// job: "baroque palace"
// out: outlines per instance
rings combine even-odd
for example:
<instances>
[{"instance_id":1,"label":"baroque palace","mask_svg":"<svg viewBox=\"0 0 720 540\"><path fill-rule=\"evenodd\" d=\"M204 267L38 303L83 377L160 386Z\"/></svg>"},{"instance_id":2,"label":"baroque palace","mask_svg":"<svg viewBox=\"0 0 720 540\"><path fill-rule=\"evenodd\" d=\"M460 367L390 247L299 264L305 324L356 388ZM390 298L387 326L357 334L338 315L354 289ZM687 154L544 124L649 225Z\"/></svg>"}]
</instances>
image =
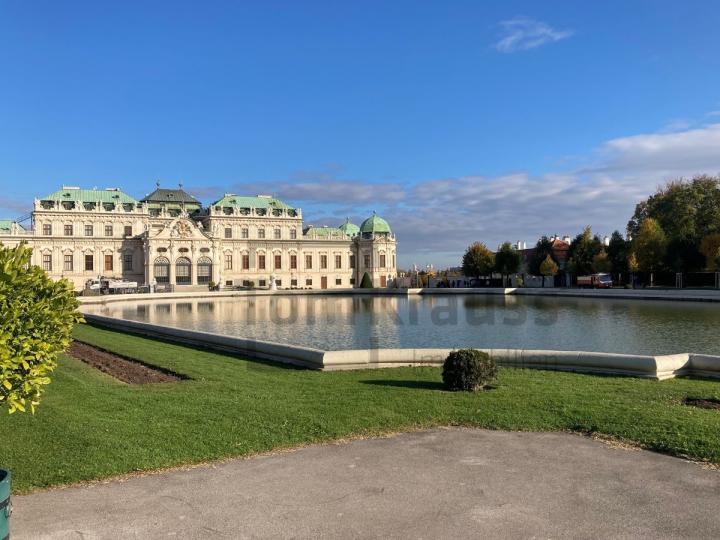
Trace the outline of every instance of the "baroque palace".
<instances>
[{"instance_id":1,"label":"baroque palace","mask_svg":"<svg viewBox=\"0 0 720 540\"><path fill-rule=\"evenodd\" d=\"M157 189L139 201L116 188L100 190L65 186L60 190L34 201L29 230L16 222L0 221L0 243L12 246L24 241L33 249L32 262L47 271L52 278L68 278L79 291L89 279L101 276L136 281L140 285L154 285L158 288L190 289L209 285L331 289L358 287L366 272L375 287L391 287L396 277L396 241L387 222L374 213L359 226L347 221L338 227L303 227L302 211L266 194L252 197L227 194L207 207L182 189L162 189L158 182Z\"/></svg>"}]
</instances>

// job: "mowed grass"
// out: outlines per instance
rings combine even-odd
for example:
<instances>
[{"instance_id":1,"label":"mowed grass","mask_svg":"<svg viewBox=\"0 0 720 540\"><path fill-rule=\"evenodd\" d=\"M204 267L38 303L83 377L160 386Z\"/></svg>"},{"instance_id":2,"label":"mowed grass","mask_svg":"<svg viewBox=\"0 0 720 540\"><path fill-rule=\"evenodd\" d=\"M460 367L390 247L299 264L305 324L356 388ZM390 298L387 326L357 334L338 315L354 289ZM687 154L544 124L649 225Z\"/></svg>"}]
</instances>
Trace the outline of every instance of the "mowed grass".
<instances>
[{"instance_id":1,"label":"mowed grass","mask_svg":"<svg viewBox=\"0 0 720 540\"><path fill-rule=\"evenodd\" d=\"M63 356L35 416L0 413L0 467L12 469L16 492L146 470L249 454L323 441L434 426L460 425L509 430L568 430L599 433L637 443L649 449L720 463L720 412L681 405L686 396L720 398L720 381L678 379L662 382L620 377L607 377L536 370L501 369L494 390L475 394L442 391L439 368L405 368L336 372L308 371L243 360L232 356L151 340L83 325L75 329L77 339L190 376L188 381L141 386L126 385L70 357Z\"/></svg>"}]
</instances>

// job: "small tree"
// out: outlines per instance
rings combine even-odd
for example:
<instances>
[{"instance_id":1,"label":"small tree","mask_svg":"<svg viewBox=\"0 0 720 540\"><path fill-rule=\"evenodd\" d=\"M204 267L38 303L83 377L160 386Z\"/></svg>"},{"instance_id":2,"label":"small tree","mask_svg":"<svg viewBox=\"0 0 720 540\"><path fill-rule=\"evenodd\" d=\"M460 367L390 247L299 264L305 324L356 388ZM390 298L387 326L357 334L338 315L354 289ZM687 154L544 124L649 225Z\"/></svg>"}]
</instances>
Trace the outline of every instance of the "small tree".
<instances>
[{"instance_id":1,"label":"small tree","mask_svg":"<svg viewBox=\"0 0 720 540\"><path fill-rule=\"evenodd\" d=\"M365 272L363 276L361 281L360 288L368 289L369 288L373 288L373 284L368 272Z\"/></svg>"},{"instance_id":2,"label":"small tree","mask_svg":"<svg viewBox=\"0 0 720 540\"><path fill-rule=\"evenodd\" d=\"M57 355L68 347L74 323L82 322L72 285L66 280L53 281L37 266L30 266L31 250L24 245L8 248L0 245L0 403L5 403L10 413L17 411L26 412L28 408L34 413L44 386L50 383L49 376L56 367Z\"/></svg>"},{"instance_id":3,"label":"small tree","mask_svg":"<svg viewBox=\"0 0 720 540\"><path fill-rule=\"evenodd\" d=\"M650 285L653 285L653 273L661 268L667 249L667 238L664 232L656 220L652 218L646 218L640 226L638 233L633 240L633 250L640 270L650 273Z\"/></svg>"},{"instance_id":4,"label":"small tree","mask_svg":"<svg viewBox=\"0 0 720 540\"><path fill-rule=\"evenodd\" d=\"M545 280L546 276L552 276L556 275L558 271L558 267L554 260L548 255L545 259L540 266L540 271L543 277L543 289L545 286Z\"/></svg>"},{"instance_id":5,"label":"small tree","mask_svg":"<svg viewBox=\"0 0 720 540\"><path fill-rule=\"evenodd\" d=\"M462 269L465 276L478 278L487 275L491 273L495 264L495 256L483 243L475 242L467 248L462 260Z\"/></svg>"},{"instance_id":6,"label":"small tree","mask_svg":"<svg viewBox=\"0 0 720 540\"><path fill-rule=\"evenodd\" d=\"M631 284L634 289L635 281L635 275L639 270L639 266L636 257L634 253L630 253L627 260L628 270L631 280Z\"/></svg>"},{"instance_id":7,"label":"small tree","mask_svg":"<svg viewBox=\"0 0 720 540\"><path fill-rule=\"evenodd\" d=\"M511 274L515 274L519 269L521 262L521 256L518 250L514 249L509 242L505 242L501 246L497 253L495 255L495 268L503 277L503 279Z\"/></svg>"},{"instance_id":8,"label":"small tree","mask_svg":"<svg viewBox=\"0 0 720 540\"><path fill-rule=\"evenodd\" d=\"M442 377L445 388L452 391L477 391L485 388L495 379L497 372L497 367L495 362L487 353L473 349L462 349L450 353L444 363Z\"/></svg>"},{"instance_id":9,"label":"small tree","mask_svg":"<svg viewBox=\"0 0 720 540\"><path fill-rule=\"evenodd\" d=\"M610 260L606 251L602 250L593 257L592 267L595 273L609 273L612 268L612 264Z\"/></svg>"}]
</instances>

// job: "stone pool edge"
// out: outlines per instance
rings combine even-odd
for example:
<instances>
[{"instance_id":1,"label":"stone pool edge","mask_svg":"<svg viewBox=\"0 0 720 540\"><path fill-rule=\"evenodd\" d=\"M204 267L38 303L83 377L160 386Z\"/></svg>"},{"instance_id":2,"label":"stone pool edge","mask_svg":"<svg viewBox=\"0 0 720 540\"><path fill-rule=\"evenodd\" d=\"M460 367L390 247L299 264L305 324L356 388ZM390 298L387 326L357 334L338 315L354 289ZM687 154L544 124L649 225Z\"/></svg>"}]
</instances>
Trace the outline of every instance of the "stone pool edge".
<instances>
[{"instance_id":1,"label":"stone pool edge","mask_svg":"<svg viewBox=\"0 0 720 540\"><path fill-rule=\"evenodd\" d=\"M214 333L183 329L124 319L84 313L85 320L90 324L116 330L253 358L301 367L326 371L411 366L440 366L452 348L426 349L373 349L326 351L312 348L230 336ZM576 351L516 349L482 349L491 355L500 366L612 375L620 375L663 380L685 375L720 379L720 356L685 353L658 356Z\"/></svg>"}]
</instances>

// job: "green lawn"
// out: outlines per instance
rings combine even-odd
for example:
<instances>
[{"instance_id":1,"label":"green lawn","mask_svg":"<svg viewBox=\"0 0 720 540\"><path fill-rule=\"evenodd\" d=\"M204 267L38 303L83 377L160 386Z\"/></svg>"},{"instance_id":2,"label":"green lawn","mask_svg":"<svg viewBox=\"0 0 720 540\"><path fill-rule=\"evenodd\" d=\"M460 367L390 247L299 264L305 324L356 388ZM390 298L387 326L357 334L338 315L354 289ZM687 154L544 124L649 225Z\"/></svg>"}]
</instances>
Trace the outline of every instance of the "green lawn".
<instances>
[{"instance_id":1,"label":"green lawn","mask_svg":"<svg viewBox=\"0 0 720 540\"><path fill-rule=\"evenodd\" d=\"M680 404L685 395L720 398L720 382L679 379L661 382L629 378L595 376L535 370L501 369L495 390L476 394L452 393L441 390L439 368L404 368L340 372L321 372L286 368L122 334L83 325L74 330L78 339L190 376L192 381L131 387L64 355L36 415L0 414L0 466L13 469L15 489L22 492L36 488L258 452L332 439L442 425L465 425L508 430L569 430L596 432L636 442L648 448L720 463L720 412L687 407Z\"/></svg>"}]
</instances>

